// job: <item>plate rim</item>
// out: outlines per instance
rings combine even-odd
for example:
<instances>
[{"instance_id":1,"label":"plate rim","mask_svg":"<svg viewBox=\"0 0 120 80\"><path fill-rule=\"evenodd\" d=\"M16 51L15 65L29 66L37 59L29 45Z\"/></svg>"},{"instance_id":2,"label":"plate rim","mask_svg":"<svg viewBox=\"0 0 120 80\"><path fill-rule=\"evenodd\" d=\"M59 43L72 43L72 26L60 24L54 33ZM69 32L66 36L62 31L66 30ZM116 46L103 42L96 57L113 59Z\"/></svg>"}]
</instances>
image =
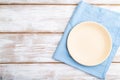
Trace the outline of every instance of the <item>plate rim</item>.
<instances>
[{"instance_id":1,"label":"plate rim","mask_svg":"<svg viewBox=\"0 0 120 80\"><path fill-rule=\"evenodd\" d=\"M113 46L112 42L112 38L110 33L106 27L101 24L97 22L91 21L85 21L81 22L74 26L69 32L67 38L67 48L69 53L73 60L74 60L78 63L85 66L94 66L98 65L102 63L108 58L110 54L112 49L112 44ZM108 35L110 42L110 50L108 52L107 56L105 56L105 58L98 63L93 65L90 65L82 63L76 60L72 55L68 47L68 43L69 45L68 40L68 39L70 35L70 34L72 31L73 29L74 31L74 28L81 24L85 24L83 23L92 23L96 24L100 27L104 29L104 30Z\"/></svg>"}]
</instances>

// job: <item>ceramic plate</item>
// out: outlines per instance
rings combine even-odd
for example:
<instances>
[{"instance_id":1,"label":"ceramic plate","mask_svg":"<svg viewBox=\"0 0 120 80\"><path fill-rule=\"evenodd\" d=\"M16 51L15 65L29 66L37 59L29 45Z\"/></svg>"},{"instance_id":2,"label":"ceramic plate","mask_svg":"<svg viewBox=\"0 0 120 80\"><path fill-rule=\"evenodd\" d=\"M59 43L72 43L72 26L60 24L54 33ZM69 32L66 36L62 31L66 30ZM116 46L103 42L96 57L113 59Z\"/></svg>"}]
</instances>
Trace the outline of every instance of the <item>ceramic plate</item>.
<instances>
[{"instance_id":1,"label":"ceramic plate","mask_svg":"<svg viewBox=\"0 0 120 80\"><path fill-rule=\"evenodd\" d=\"M93 66L97 65L101 63L109 56L112 46L112 42L111 37L109 33L105 27L100 24L99 24L95 22L87 21L89 22L83 22L75 26L71 31L68 36L67 42L67 46L69 53L74 60L79 63L83 65L89 66Z\"/></svg>"}]
</instances>

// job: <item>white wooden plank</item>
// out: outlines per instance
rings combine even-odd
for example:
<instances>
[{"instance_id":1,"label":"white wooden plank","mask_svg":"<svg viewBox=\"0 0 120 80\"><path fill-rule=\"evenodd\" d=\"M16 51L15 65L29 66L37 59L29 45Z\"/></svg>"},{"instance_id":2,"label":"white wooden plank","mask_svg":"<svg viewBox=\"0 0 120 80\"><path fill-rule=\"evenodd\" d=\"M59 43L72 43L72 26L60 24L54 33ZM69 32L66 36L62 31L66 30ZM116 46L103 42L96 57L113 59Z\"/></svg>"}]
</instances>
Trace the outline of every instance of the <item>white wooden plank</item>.
<instances>
[{"instance_id":1,"label":"white wooden plank","mask_svg":"<svg viewBox=\"0 0 120 80\"><path fill-rule=\"evenodd\" d=\"M61 34L0 34L0 63L11 62L57 62L53 60L52 57L53 54L59 41L61 37ZM114 62L120 62L120 50L119 48L118 52L115 57L113 61Z\"/></svg>"},{"instance_id":2,"label":"white wooden plank","mask_svg":"<svg viewBox=\"0 0 120 80\"><path fill-rule=\"evenodd\" d=\"M88 74L76 69L65 64L0 64L0 70L2 70L2 72L0 72L0 78L2 78L2 80L100 80L98 79L97 78L90 75L88 75ZM120 78L120 64L116 63L112 63L112 65L110 67L109 71L108 71L106 76L106 80L119 80Z\"/></svg>"},{"instance_id":3,"label":"white wooden plank","mask_svg":"<svg viewBox=\"0 0 120 80\"><path fill-rule=\"evenodd\" d=\"M78 2L82 1L80 0L0 0L0 3L3 4L78 4ZM120 4L120 0L83 0L85 1L92 4Z\"/></svg>"},{"instance_id":4,"label":"white wooden plank","mask_svg":"<svg viewBox=\"0 0 120 80\"><path fill-rule=\"evenodd\" d=\"M27 5L28 6L24 5L25 6L21 5L0 5L0 32L63 32L66 26L68 21L70 18L75 7L74 5L69 6L57 5L33 5L35 6ZM105 8L106 8L113 11L120 12L120 6L99 6Z\"/></svg>"},{"instance_id":5,"label":"white wooden plank","mask_svg":"<svg viewBox=\"0 0 120 80\"><path fill-rule=\"evenodd\" d=\"M115 56L113 60L113 62L120 62L120 47L119 47Z\"/></svg>"},{"instance_id":6,"label":"white wooden plank","mask_svg":"<svg viewBox=\"0 0 120 80\"><path fill-rule=\"evenodd\" d=\"M56 47L61 36L61 34L43 34L45 35L41 34L7 34L3 35L5 34L0 34L0 62L55 62L52 58L52 54L53 54Z\"/></svg>"},{"instance_id":7,"label":"white wooden plank","mask_svg":"<svg viewBox=\"0 0 120 80\"><path fill-rule=\"evenodd\" d=\"M15 5L11 6L2 5L1 7L0 5L0 31L3 32L10 32L8 31L13 32L42 32L47 31L51 32L55 31L53 32L58 32L63 31L63 30L65 27L69 18L70 17L75 6L43 6L45 5L39 6L37 5L33 6L29 5L29 6L24 5L26 6Z\"/></svg>"}]
</instances>

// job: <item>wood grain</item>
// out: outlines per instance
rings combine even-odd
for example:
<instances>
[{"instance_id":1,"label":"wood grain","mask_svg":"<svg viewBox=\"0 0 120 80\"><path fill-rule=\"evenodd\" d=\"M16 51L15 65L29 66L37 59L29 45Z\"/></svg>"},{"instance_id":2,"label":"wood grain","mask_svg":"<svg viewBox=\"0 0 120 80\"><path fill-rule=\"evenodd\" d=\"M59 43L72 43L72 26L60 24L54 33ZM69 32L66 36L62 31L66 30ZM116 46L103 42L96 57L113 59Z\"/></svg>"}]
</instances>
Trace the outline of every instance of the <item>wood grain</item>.
<instances>
[{"instance_id":1,"label":"wood grain","mask_svg":"<svg viewBox=\"0 0 120 80\"><path fill-rule=\"evenodd\" d=\"M5 5L1 5L0 8L0 32L60 32L64 30L65 26L66 25L69 18L70 17L75 6L48 6L42 5L38 6L34 5L36 6L28 5L30 6L23 5L25 6L16 5L10 6L12 5L7 6Z\"/></svg>"},{"instance_id":2,"label":"wood grain","mask_svg":"<svg viewBox=\"0 0 120 80\"><path fill-rule=\"evenodd\" d=\"M57 45L60 40L62 34L0 34L0 63L13 62L57 62L52 59L52 56L55 50ZM118 53L117 53L115 58L114 58L113 62L120 62L120 50L118 50Z\"/></svg>"},{"instance_id":3,"label":"wood grain","mask_svg":"<svg viewBox=\"0 0 120 80\"><path fill-rule=\"evenodd\" d=\"M0 34L0 62L54 62L54 60L52 60L52 54L53 54L56 47L61 36L61 34Z\"/></svg>"},{"instance_id":4,"label":"wood grain","mask_svg":"<svg viewBox=\"0 0 120 80\"><path fill-rule=\"evenodd\" d=\"M0 0L0 4L77 4L82 0ZM85 1L92 4L120 4L120 0L83 0Z\"/></svg>"},{"instance_id":5,"label":"wood grain","mask_svg":"<svg viewBox=\"0 0 120 80\"><path fill-rule=\"evenodd\" d=\"M53 64L55 65L51 64L1 64L0 66L0 70L2 70L2 72L0 72L0 78L2 78L2 80L100 80L96 78L81 71L69 66L65 64ZM120 64L116 63L112 63L112 65L110 67L109 71L108 71L106 76L106 80L119 80L120 78Z\"/></svg>"},{"instance_id":6,"label":"wood grain","mask_svg":"<svg viewBox=\"0 0 120 80\"><path fill-rule=\"evenodd\" d=\"M100 80L96 78L81 71L67 65L59 62L52 59L52 56L56 48L57 44L58 44L66 26L76 6L80 0L0 0L0 80ZM120 78L120 47L119 49L113 60L113 62L110 67L109 71L107 73L106 80L119 80ZM83 0L91 4L108 9L113 11L120 12L120 0Z\"/></svg>"},{"instance_id":7,"label":"wood grain","mask_svg":"<svg viewBox=\"0 0 120 80\"><path fill-rule=\"evenodd\" d=\"M0 32L63 32L72 14L72 13L76 6L72 5L68 6L60 5L33 5L35 6L29 5L23 5L25 6L19 5L0 5ZM99 6L105 8L106 8L113 11L120 12L120 6Z\"/></svg>"}]
</instances>

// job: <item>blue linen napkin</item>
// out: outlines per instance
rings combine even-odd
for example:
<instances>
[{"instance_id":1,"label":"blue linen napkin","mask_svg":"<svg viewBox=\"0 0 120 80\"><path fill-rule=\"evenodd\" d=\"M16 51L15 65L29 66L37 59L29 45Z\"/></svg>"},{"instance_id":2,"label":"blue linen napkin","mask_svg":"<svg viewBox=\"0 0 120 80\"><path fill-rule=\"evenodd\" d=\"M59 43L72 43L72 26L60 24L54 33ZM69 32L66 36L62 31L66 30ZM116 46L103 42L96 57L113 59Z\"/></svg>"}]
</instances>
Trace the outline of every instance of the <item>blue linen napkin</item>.
<instances>
[{"instance_id":1,"label":"blue linen napkin","mask_svg":"<svg viewBox=\"0 0 120 80\"><path fill-rule=\"evenodd\" d=\"M78 69L90 74L99 78L100 78L104 79L107 71L113 58L114 57L117 50L120 44L120 14L115 12L110 11L106 9L100 8L89 4L85 2L81 1L76 8L66 28L60 42L59 43L58 47L57 47L55 52L53 56L54 59L65 63ZM108 58L102 63L98 65L94 66L85 66L80 64L73 60L69 54L69 53L66 46L67 37L70 31L73 27L79 23L83 22L85 21L94 21L101 24L106 27L109 32L110 32L112 39L112 49L110 54Z\"/></svg>"}]
</instances>

